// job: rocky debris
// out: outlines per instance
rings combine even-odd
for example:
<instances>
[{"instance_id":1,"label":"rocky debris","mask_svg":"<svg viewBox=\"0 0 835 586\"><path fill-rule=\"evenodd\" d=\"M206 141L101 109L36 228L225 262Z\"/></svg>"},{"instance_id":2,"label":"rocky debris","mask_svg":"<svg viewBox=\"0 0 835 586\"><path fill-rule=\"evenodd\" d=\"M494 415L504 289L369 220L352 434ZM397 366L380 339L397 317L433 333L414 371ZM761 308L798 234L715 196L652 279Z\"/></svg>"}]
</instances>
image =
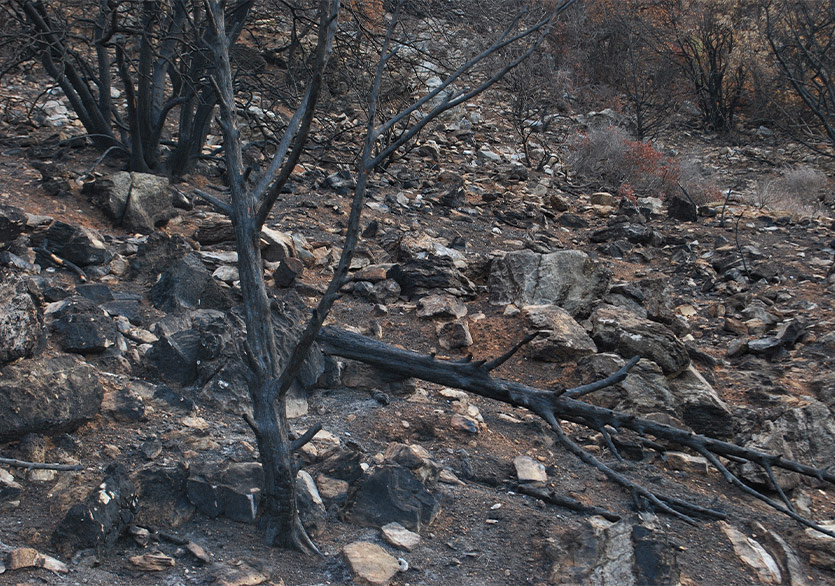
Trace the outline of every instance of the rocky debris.
<instances>
[{"instance_id":1,"label":"rocky debris","mask_svg":"<svg viewBox=\"0 0 835 586\"><path fill-rule=\"evenodd\" d=\"M576 360L584 356L596 353L598 348L582 327L571 316L568 312L555 305L529 305L522 308L530 327L540 335L529 343L530 354L532 358L549 362L556 362L560 363Z\"/></svg>"},{"instance_id":2,"label":"rocky debris","mask_svg":"<svg viewBox=\"0 0 835 586\"><path fill-rule=\"evenodd\" d=\"M828 407L831 411L835 411L835 374L826 374L813 380L811 384L811 389L819 401Z\"/></svg>"},{"instance_id":3,"label":"rocky debris","mask_svg":"<svg viewBox=\"0 0 835 586\"><path fill-rule=\"evenodd\" d=\"M65 352L81 354L96 354L101 353L117 343L118 332L115 323L104 311L91 301L83 297L73 297L51 304L46 308L45 313L50 329L56 333L61 347Z\"/></svg>"},{"instance_id":4,"label":"rocky debris","mask_svg":"<svg viewBox=\"0 0 835 586\"><path fill-rule=\"evenodd\" d=\"M230 304L226 294L212 277L198 256L194 254L187 254L162 274L159 279L150 290L149 297L154 306L169 313L175 313L195 309L228 309Z\"/></svg>"},{"instance_id":5,"label":"rocky debris","mask_svg":"<svg viewBox=\"0 0 835 586\"><path fill-rule=\"evenodd\" d=\"M830 410L822 403L806 396L803 406L785 408L779 415L774 415L764 420L753 429L749 439L742 444L748 447L781 454L785 458L806 462L813 466L826 467L835 463L835 421ZM744 479L755 484L768 486L767 474L758 466L747 464L741 467L739 472ZM791 490L799 485L801 478L797 474L781 470L775 470L774 474L782 490ZM810 482L805 477L802 482Z\"/></svg>"},{"instance_id":6,"label":"rocky debris","mask_svg":"<svg viewBox=\"0 0 835 586\"><path fill-rule=\"evenodd\" d=\"M549 584L595 584L603 586L613 586L647 584L666 584L679 583L680 570L674 549L663 534L642 525L631 525L625 521L614 523L596 515L588 519L582 526L557 533L557 537L549 537L544 554L552 563L549 575Z\"/></svg>"},{"instance_id":7,"label":"rocky debris","mask_svg":"<svg viewBox=\"0 0 835 586\"><path fill-rule=\"evenodd\" d=\"M782 575L779 566L775 560L761 544L724 521L719 521L719 525L731 543L737 556L755 572L760 582L764 584L782 584Z\"/></svg>"},{"instance_id":8,"label":"rocky debris","mask_svg":"<svg viewBox=\"0 0 835 586\"><path fill-rule=\"evenodd\" d=\"M189 499L199 512L210 517L224 516L236 521L250 523L255 521L263 485L263 471L260 462L239 462L230 464L208 463L192 466L186 485L186 491Z\"/></svg>"},{"instance_id":9,"label":"rocky debris","mask_svg":"<svg viewBox=\"0 0 835 586\"><path fill-rule=\"evenodd\" d=\"M357 583L378 586L388 585L392 579L400 570L400 562L395 558L387 553L383 548L376 544L368 542L357 541L346 545L343 549L343 553L354 575L354 579Z\"/></svg>"},{"instance_id":10,"label":"rocky debris","mask_svg":"<svg viewBox=\"0 0 835 586\"><path fill-rule=\"evenodd\" d=\"M547 475L545 470L545 466L541 463L528 456L519 456L514 459L514 464L518 481L521 483L544 484L547 480Z\"/></svg>"},{"instance_id":11,"label":"rocky debris","mask_svg":"<svg viewBox=\"0 0 835 586\"><path fill-rule=\"evenodd\" d=\"M474 343L466 320L455 321L439 324L436 329L440 346L446 350L469 347Z\"/></svg>"},{"instance_id":12,"label":"rocky debris","mask_svg":"<svg viewBox=\"0 0 835 586\"><path fill-rule=\"evenodd\" d=\"M156 282L162 273L168 270L177 262L185 256L193 251L192 245L183 237L179 235L170 236L164 232L158 231L133 242L136 252L131 256L130 264L129 277L150 286Z\"/></svg>"},{"instance_id":13,"label":"rocky debris","mask_svg":"<svg viewBox=\"0 0 835 586\"><path fill-rule=\"evenodd\" d=\"M709 471L711 467L707 459L701 456L694 456L687 453L675 451L665 451L663 457L666 467L674 470L685 471L700 476L705 476Z\"/></svg>"},{"instance_id":14,"label":"rocky debris","mask_svg":"<svg viewBox=\"0 0 835 586\"><path fill-rule=\"evenodd\" d=\"M84 502L73 505L53 533L52 542L58 550L66 554L83 549L93 548L100 552L109 550L120 536L133 521L138 505L138 499L133 482L123 464L115 463L107 466L105 479L89 493Z\"/></svg>"},{"instance_id":15,"label":"rocky debris","mask_svg":"<svg viewBox=\"0 0 835 586\"><path fill-rule=\"evenodd\" d=\"M440 512L440 504L434 495L430 493L416 475L405 466L387 465L372 470L357 483L347 509L346 517L355 524L366 526L380 526L392 522L396 522L414 531L419 531L421 527L432 523Z\"/></svg>"},{"instance_id":16,"label":"rocky debris","mask_svg":"<svg viewBox=\"0 0 835 586\"><path fill-rule=\"evenodd\" d=\"M169 189L169 182L167 178L144 173L122 171L86 184L82 191L117 224L129 230L147 234L177 215Z\"/></svg>"},{"instance_id":17,"label":"rocky debris","mask_svg":"<svg viewBox=\"0 0 835 586\"><path fill-rule=\"evenodd\" d=\"M5 367L0 373L0 442L18 438L28 433L43 433L52 434L72 430L97 415L102 401L103 391L95 369L75 355L61 355L22 361Z\"/></svg>"},{"instance_id":18,"label":"rocky debris","mask_svg":"<svg viewBox=\"0 0 835 586\"><path fill-rule=\"evenodd\" d=\"M89 228L77 226L60 221L55 221L41 237L32 239L34 244L44 247L61 258L80 266L97 265L105 263L108 259L109 254L102 237L99 233Z\"/></svg>"},{"instance_id":19,"label":"rocky debris","mask_svg":"<svg viewBox=\"0 0 835 586\"><path fill-rule=\"evenodd\" d=\"M5 204L0 204L0 248L4 248L9 243L14 241L25 231L27 224L27 218L25 213L19 208Z\"/></svg>"},{"instance_id":20,"label":"rocky debris","mask_svg":"<svg viewBox=\"0 0 835 586\"><path fill-rule=\"evenodd\" d=\"M407 551L413 551L420 543L421 539L420 534L410 531L398 523L392 522L381 527L382 536L386 542L394 546Z\"/></svg>"},{"instance_id":21,"label":"rocky debris","mask_svg":"<svg viewBox=\"0 0 835 586\"><path fill-rule=\"evenodd\" d=\"M41 568L57 574L67 574L69 571L69 567L58 559L39 552L35 549L30 547L21 547L8 551L5 557L5 568L12 571L27 568Z\"/></svg>"},{"instance_id":22,"label":"rocky debris","mask_svg":"<svg viewBox=\"0 0 835 586\"><path fill-rule=\"evenodd\" d=\"M489 303L499 305L512 303L520 307L524 305L558 305L574 316L587 315L593 302L603 295L609 283L609 275L607 271L583 252L575 250L564 250L542 255L531 251L512 252L492 261L489 277Z\"/></svg>"},{"instance_id":23,"label":"rocky debris","mask_svg":"<svg viewBox=\"0 0 835 586\"><path fill-rule=\"evenodd\" d=\"M35 301L32 297L28 281L15 271L0 267L0 367L19 358L32 357L41 349L45 340L45 334L42 317Z\"/></svg>"},{"instance_id":24,"label":"rocky debris","mask_svg":"<svg viewBox=\"0 0 835 586\"><path fill-rule=\"evenodd\" d=\"M730 407L724 402L706 379L705 379L691 363L683 373L669 380L669 387L675 398L676 402L674 409L677 416L692 429L700 433L717 437L729 437L732 433L734 422L734 415Z\"/></svg>"},{"instance_id":25,"label":"rocky debris","mask_svg":"<svg viewBox=\"0 0 835 586\"><path fill-rule=\"evenodd\" d=\"M613 350L626 358L638 355L652 360L658 364L666 375L675 375L682 372L691 362L685 345L664 325L642 318L623 308L604 304L596 308L590 318L592 329L591 337L602 351Z\"/></svg>"},{"instance_id":26,"label":"rocky debris","mask_svg":"<svg viewBox=\"0 0 835 586\"><path fill-rule=\"evenodd\" d=\"M288 257L299 257L299 252L297 249L296 243L291 235L268 227L263 227L261 234L261 253L264 260L271 262L276 262Z\"/></svg>"}]
</instances>

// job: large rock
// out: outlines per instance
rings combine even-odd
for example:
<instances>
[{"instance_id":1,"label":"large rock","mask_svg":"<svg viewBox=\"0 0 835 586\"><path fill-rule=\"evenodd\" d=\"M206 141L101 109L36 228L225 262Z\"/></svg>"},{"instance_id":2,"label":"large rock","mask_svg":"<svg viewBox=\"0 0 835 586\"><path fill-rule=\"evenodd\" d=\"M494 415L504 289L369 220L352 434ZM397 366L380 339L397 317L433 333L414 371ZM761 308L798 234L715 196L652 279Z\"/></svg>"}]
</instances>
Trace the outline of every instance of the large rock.
<instances>
[{"instance_id":1,"label":"large rock","mask_svg":"<svg viewBox=\"0 0 835 586\"><path fill-rule=\"evenodd\" d=\"M564 362L574 360L597 352L597 348L592 340L585 331L571 316L568 312L555 305L530 305L522 308L531 328L541 334L529 344L530 351L533 358L549 362Z\"/></svg>"},{"instance_id":2,"label":"large rock","mask_svg":"<svg viewBox=\"0 0 835 586\"><path fill-rule=\"evenodd\" d=\"M84 190L95 204L102 208L115 223L135 232L150 233L158 226L173 218L177 213L173 206L167 178L144 173L132 172L119 172L85 185Z\"/></svg>"},{"instance_id":3,"label":"large rock","mask_svg":"<svg viewBox=\"0 0 835 586\"><path fill-rule=\"evenodd\" d=\"M387 273L387 277L396 281L400 286L402 294L409 298L424 296L428 293L436 293L440 290L459 297L470 298L475 297L475 286L456 265L454 260L447 256L439 256L431 255L426 258L414 258L393 266Z\"/></svg>"},{"instance_id":4,"label":"large rock","mask_svg":"<svg viewBox=\"0 0 835 586\"><path fill-rule=\"evenodd\" d=\"M490 303L499 305L513 303L519 306L553 304L562 307L573 316L587 315L593 302L606 291L609 281L609 273L585 253L575 250L556 251L545 255L526 250L509 253L493 261L489 277L489 295Z\"/></svg>"},{"instance_id":5,"label":"large rock","mask_svg":"<svg viewBox=\"0 0 835 586\"><path fill-rule=\"evenodd\" d=\"M164 311L175 313L193 309L228 309L229 303L225 294L196 254L187 254L162 274L159 280L155 283L150 292L150 299L154 306Z\"/></svg>"},{"instance_id":6,"label":"large rock","mask_svg":"<svg viewBox=\"0 0 835 586\"><path fill-rule=\"evenodd\" d=\"M83 297L78 296L54 303L47 307L46 315L50 320L50 328L57 333L61 347L66 352L82 354L90 354L101 353L116 343L116 338L118 334L117 328L113 321L104 311L91 301Z\"/></svg>"},{"instance_id":7,"label":"large rock","mask_svg":"<svg viewBox=\"0 0 835 586\"><path fill-rule=\"evenodd\" d=\"M376 469L359 483L349 508L348 517L354 523L365 526L381 526L391 522L396 522L414 531L419 531L422 526L431 524L440 512L440 504L411 470L400 466L385 466Z\"/></svg>"},{"instance_id":8,"label":"large rock","mask_svg":"<svg viewBox=\"0 0 835 586\"><path fill-rule=\"evenodd\" d=\"M631 525L625 521L613 523L595 515L582 526L557 532L548 542L545 553L552 563L549 573L549 584L593 584L597 586L636 586L642 584L676 584L679 580L680 572L674 548L666 536L641 525Z\"/></svg>"},{"instance_id":9,"label":"large rock","mask_svg":"<svg viewBox=\"0 0 835 586\"><path fill-rule=\"evenodd\" d=\"M72 430L94 417L99 410L103 396L103 390L92 367L76 356L62 355L61 356L29 360L5 367L0 373L0 441L8 441L30 433L43 433L52 434Z\"/></svg>"},{"instance_id":10,"label":"large rock","mask_svg":"<svg viewBox=\"0 0 835 586\"><path fill-rule=\"evenodd\" d=\"M188 498L198 511L210 517L224 516L240 522L253 522L256 517L264 480L262 465L257 462L241 462L227 464L209 463L192 466L190 475L186 484Z\"/></svg>"},{"instance_id":11,"label":"large rock","mask_svg":"<svg viewBox=\"0 0 835 586\"><path fill-rule=\"evenodd\" d=\"M228 312L209 309L203 309L186 312L175 319L167 318L158 324L159 340L154 343L147 357L151 364L166 381L190 387L189 392L204 403L236 414L251 413L246 361L240 350L242 341L246 333L243 308L237 307ZM303 327L305 315L303 302L292 289L280 294L273 308L272 318L280 361L288 360L292 345ZM297 417L306 410L305 390L315 385L324 370L324 356L315 344L291 390L292 412L288 404L288 417Z\"/></svg>"},{"instance_id":12,"label":"large rock","mask_svg":"<svg viewBox=\"0 0 835 586\"><path fill-rule=\"evenodd\" d=\"M19 358L33 356L42 345L44 338L43 320L37 307L29 291L27 280L19 276L13 271L0 267L0 367Z\"/></svg>"},{"instance_id":13,"label":"large rock","mask_svg":"<svg viewBox=\"0 0 835 586\"><path fill-rule=\"evenodd\" d=\"M589 401L606 408L613 409L644 417L648 415L661 413L674 418L697 432L718 437L727 437L732 431L732 415L729 408L695 369L689 369L677 379L669 380L656 363L642 358L621 383L598 391L586 397ZM600 380L612 374L624 365L624 360L617 355L604 353L585 357L578 362L578 371L584 383Z\"/></svg>"},{"instance_id":14,"label":"large rock","mask_svg":"<svg viewBox=\"0 0 835 586\"><path fill-rule=\"evenodd\" d=\"M778 454L788 459L802 462L808 465L820 468L832 468L835 464L835 422L830 411L823 403L808 397L804 397L804 405L787 409L777 417L771 417L763 421L760 427L742 444L747 447ZM784 490L789 490L798 486L802 480L806 482L815 482L791 472L775 469L774 473L777 481ZM741 466L740 472L744 479L760 485L769 485L766 473L758 466L751 464Z\"/></svg>"},{"instance_id":15,"label":"large rock","mask_svg":"<svg viewBox=\"0 0 835 586\"><path fill-rule=\"evenodd\" d=\"M677 401L676 410L679 418L686 424L697 432L714 437L728 437L733 429L733 415L729 406L724 402L706 379L705 379L691 363L680 375L669 380L669 387Z\"/></svg>"},{"instance_id":16,"label":"large rock","mask_svg":"<svg viewBox=\"0 0 835 586\"><path fill-rule=\"evenodd\" d=\"M658 364L667 375L675 375L686 369L690 362L686 347L666 326L640 317L625 308L608 305L603 305L595 309L590 318L592 326L592 338L600 349L604 351L613 350L627 358L637 355L652 360Z\"/></svg>"},{"instance_id":17,"label":"large rock","mask_svg":"<svg viewBox=\"0 0 835 586\"><path fill-rule=\"evenodd\" d=\"M94 548L100 552L110 549L122 533L133 521L138 505L138 500L133 482L123 464L113 463L106 470L107 477L90 492L84 501L71 507L53 534L53 543L60 552L67 554L82 549Z\"/></svg>"},{"instance_id":18,"label":"large rock","mask_svg":"<svg viewBox=\"0 0 835 586\"><path fill-rule=\"evenodd\" d=\"M99 233L89 228L74 225L59 221L55 221L37 243L42 244L49 250L62 258L80 266L103 264L107 259L108 254L103 239Z\"/></svg>"}]
</instances>

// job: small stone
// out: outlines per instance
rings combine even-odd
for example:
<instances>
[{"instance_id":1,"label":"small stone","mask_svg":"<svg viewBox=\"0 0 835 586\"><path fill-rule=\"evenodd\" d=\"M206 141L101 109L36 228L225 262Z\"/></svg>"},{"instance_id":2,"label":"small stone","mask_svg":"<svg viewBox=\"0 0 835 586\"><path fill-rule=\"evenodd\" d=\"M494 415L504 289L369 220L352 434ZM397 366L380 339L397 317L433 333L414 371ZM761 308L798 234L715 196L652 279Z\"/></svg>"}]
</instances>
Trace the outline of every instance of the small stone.
<instances>
[{"instance_id":1,"label":"small stone","mask_svg":"<svg viewBox=\"0 0 835 586\"><path fill-rule=\"evenodd\" d=\"M134 568L143 571L164 571L174 567L175 563L172 558L160 552L153 552L130 557L129 560Z\"/></svg>"},{"instance_id":2,"label":"small stone","mask_svg":"<svg viewBox=\"0 0 835 586\"><path fill-rule=\"evenodd\" d=\"M396 547L410 551L416 548L419 544L421 540L420 535L407 529L398 523L392 522L380 527L384 538L390 544Z\"/></svg>"},{"instance_id":3,"label":"small stone","mask_svg":"<svg viewBox=\"0 0 835 586\"><path fill-rule=\"evenodd\" d=\"M684 452L667 451L665 455L667 467L673 470L687 471L695 474L706 475L710 467L706 458L699 456L693 456Z\"/></svg>"},{"instance_id":4,"label":"small stone","mask_svg":"<svg viewBox=\"0 0 835 586\"><path fill-rule=\"evenodd\" d=\"M230 284L239 280L239 273L237 267L227 265L223 265L214 270L212 277L216 279Z\"/></svg>"},{"instance_id":5,"label":"small stone","mask_svg":"<svg viewBox=\"0 0 835 586\"><path fill-rule=\"evenodd\" d=\"M427 318L438 317L459 319L467 315L467 308L458 298L445 294L434 294L422 298L418 301L417 316Z\"/></svg>"},{"instance_id":6,"label":"small stone","mask_svg":"<svg viewBox=\"0 0 835 586\"><path fill-rule=\"evenodd\" d=\"M369 542L354 542L344 547L343 552L354 575L357 582L375 585L387 585L400 570L400 565L396 559L390 555L380 546Z\"/></svg>"},{"instance_id":7,"label":"small stone","mask_svg":"<svg viewBox=\"0 0 835 586\"><path fill-rule=\"evenodd\" d=\"M297 278L301 277L304 271L304 264L300 259L292 257L284 257L280 262L278 267L273 274L273 278L276 286L283 288L289 287L295 282Z\"/></svg>"},{"instance_id":8,"label":"small stone","mask_svg":"<svg viewBox=\"0 0 835 586\"><path fill-rule=\"evenodd\" d=\"M453 321L437 326L437 333L440 346L447 350L471 346L473 341L466 321Z\"/></svg>"},{"instance_id":9,"label":"small stone","mask_svg":"<svg viewBox=\"0 0 835 586\"><path fill-rule=\"evenodd\" d=\"M451 419L451 425L454 429L472 434L478 434L480 430L480 423L471 417L455 413Z\"/></svg>"},{"instance_id":10,"label":"small stone","mask_svg":"<svg viewBox=\"0 0 835 586\"><path fill-rule=\"evenodd\" d=\"M728 347L726 354L728 358L734 358L742 355L748 352L748 341L743 339L738 339L731 342Z\"/></svg>"},{"instance_id":11,"label":"small stone","mask_svg":"<svg viewBox=\"0 0 835 586\"><path fill-rule=\"evenodd\" d=\"M22 547L10 551L6 557L6 569L13 570L32 567L41 568L58 573L68 573L69 569L64 563L50 556L42 554L36 550L28 547Z\"/></svg>"},{"instance_id":12,"label":"small stone","mask_svg":"<svg viewBox=\"0 0 835 586\"><path fill-rule=\"evenodd\" d=\"M548 480L544 465L527 456L519 456L514 459L514 463L518 480L523 483L544 483Z\"/></svg>"},{"instance_id":13,"label":"small stone","mask_svg":"<svg viewBox=\"0 0 835 586\"><path fill-rule=\"evenodd\" d=\"M321 498L327 501L343 502L347 499L348 491L350 486L348 482L344 480L333 478L323 475L317 475L316 482Z\"/></svg>"}]
</instances>

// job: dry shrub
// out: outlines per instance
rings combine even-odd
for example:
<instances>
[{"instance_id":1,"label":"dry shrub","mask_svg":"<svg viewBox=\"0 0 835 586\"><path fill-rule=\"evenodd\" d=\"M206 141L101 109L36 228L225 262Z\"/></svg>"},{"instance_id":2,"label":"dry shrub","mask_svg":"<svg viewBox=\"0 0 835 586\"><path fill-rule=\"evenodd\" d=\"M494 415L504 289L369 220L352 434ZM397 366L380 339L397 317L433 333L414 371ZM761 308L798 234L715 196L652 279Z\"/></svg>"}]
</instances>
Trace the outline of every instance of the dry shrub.
<instances>
[{"instance_id":1,"label":"dry shrub","mask_svg":"<svg viewBox=\"0 0 835 586\"><path fill-rule=\"evenodd\" d=\"M825 199L832 188L832 181L821 171L805 166L786 170L781 176L763 181L758 184L756 194L756 203L759 207L804 214L814 214L819 212Z\"/></svg>"},{"instance_id":2,"label":"dry shrub","mask_svg":"<svg viewBox=\"0 0 835 586\"><path fill-rule=\"evenodd\" d=\"M620 128L613 126L603 127L601 126L580 134L570 141L568 163L574 173L596 183L598 187L612 191L631 199L637 196L655 196L663 199L677 192L679 173L677 161L662 154L651 143L633 140Z\"/></svg>"},{"instance_id":3,"label":"dry shrub","mask_svg":"<svg viewBox=\"0 0 835 586\"><path fill-rule=\"evenodd\" d=\"M679 162L678 166L679 174L679 182L686 192L689 197L698 205L703 205L722 200L722 194L713 172L705 168L699 160L695 159L687 159Z\"/></svg>"}]
</instances>

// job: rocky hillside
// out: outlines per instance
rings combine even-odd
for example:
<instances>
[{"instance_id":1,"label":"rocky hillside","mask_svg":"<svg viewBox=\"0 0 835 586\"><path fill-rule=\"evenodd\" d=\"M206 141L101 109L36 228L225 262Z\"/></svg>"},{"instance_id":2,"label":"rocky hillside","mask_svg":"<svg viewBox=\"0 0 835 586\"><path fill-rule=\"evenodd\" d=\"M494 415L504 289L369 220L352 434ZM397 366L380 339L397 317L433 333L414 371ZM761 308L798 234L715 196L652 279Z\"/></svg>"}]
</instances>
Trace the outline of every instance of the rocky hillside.
<instances>
[{"instance_id":1,"label":"rocky hillside","mask_svg":"<svg viewBox=\"0 0 835 586\"><path fill-rule=\"evenodd\" d=\"M609 436L570 422L564 427L582 448L647 487L727 513L725 520L701 520L695 525L654 511L561 448L543 422L528 411L415 379L402 380L353 362L314 352L300 377L288 415L298 435L319 422L323 427L299 457L302 517L325 557L315 559L261 545L255 521L262 478L253 435L242 417L249 409L241 346L243 323L231 223L193 193L223 181L211 164L173 186L161 178L123 172L86 145L65 103L46 101L35 120L12 116L12 105L0 125L0 406L0 581L109 584L259 584L382 583L405 584L811 584L835 581L835 539L801 526L730 484L701 456L623 433ZM376 180L365 205L361 245L330 323L438 358L488 360L500 356L530 333L541 333L494 373L545 390L606 378L635 354L642 358L622 383L586 397L593 403L826 468L835 465L835 270L835 216L830 192L810 214L775 198L756 207L762 178L799 163L831 175L831 165L761 128L740 135L735 142L680 129L655 147L700 161L730 198L698 205L684 198L660 199L599 191L594 179L573 174L561 152L538 172L526 166L513 137L503 95L496 93L437 122L411 151ZM353 180L347 161L303 162L262 235L265 270L275 298L273 320L286 344L326 286L339 252ZM832 485L778 471L775 479L799 514L835 530ZM601 115L563 116L552 125L542 143L564 144ZM746 483L768 492L765 472L741 465L734 469ZM2 90L26 97L38 84L24 81ZM563 496L575 500L575 510L561 506Z\"/></svg>"}]
</instances>

